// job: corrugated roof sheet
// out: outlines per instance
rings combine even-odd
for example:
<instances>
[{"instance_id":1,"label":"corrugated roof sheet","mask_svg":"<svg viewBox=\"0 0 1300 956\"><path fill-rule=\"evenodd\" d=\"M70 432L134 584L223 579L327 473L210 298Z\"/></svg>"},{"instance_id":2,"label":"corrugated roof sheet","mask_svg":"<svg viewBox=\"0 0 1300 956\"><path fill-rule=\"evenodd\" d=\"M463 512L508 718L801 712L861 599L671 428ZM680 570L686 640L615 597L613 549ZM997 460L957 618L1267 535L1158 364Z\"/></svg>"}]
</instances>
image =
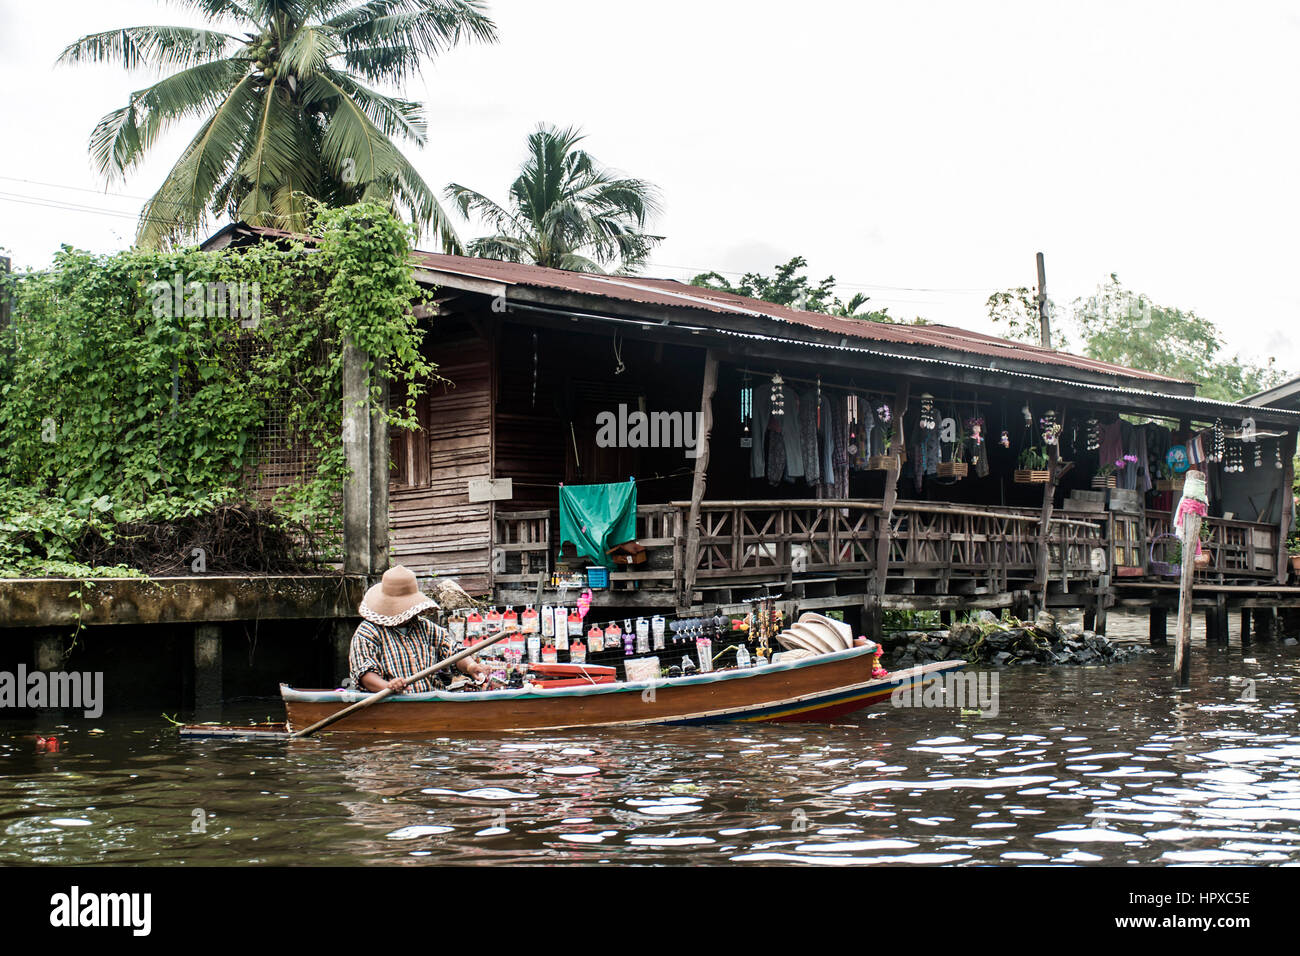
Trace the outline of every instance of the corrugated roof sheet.
<instances>
[{"instance_id":1,"label":"corrugated roof sheet","mask_svg":"<svg viewBox=\"0 0 1300 956\"><path fill-rule=\"evenodd\" d=\"M1134 380L1173 383L1184 383L1169 377L948 325L936 324L921 325L880 323L801 310L668 279L581 273L496 260L417 251L415 260L426 268L507 285L552 290L662 307L690 309L722 315L746 316L836 334L852 339L946 349L972 355L1074 369ZM222 230L209 243L230 230L271 238L314 241L309 237L237 223Z\"/></svg>"}]
</instances>

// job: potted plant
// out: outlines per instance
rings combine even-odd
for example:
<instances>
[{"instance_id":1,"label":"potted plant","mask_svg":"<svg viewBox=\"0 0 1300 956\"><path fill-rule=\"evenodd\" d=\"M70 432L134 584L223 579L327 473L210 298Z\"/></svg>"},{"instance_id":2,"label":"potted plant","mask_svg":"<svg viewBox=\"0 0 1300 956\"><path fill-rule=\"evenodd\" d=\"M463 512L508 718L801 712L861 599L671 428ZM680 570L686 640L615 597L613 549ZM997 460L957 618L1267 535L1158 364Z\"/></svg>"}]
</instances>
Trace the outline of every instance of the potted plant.
<instances>
[{"instance_id":1,"label":"potted plant","mask_svg":"<svg viewBox=\"0 0 1300 956\"><path fill-rule=\"evenodd\" d=\"M894 429L891 410L886 402L876 408L876 417L882 424L882 442L884 453L880 455L873 455L868 458L867 465L868 470L898 470L905 459L905 451L901 444L896 451L893 446Z\"/></svg>"},{"instance_id":2,"label":"potted plant","mask_svg":"<svg viewBox=\"0 0 1300 956\"><path fill-rule=\"evenodd\" d=\"M1287 548L1290 567L1293 573L1300 573L1300 530L1288 536L1287 541Z\"/></svg>"},{"instance_id":3,"label":"potted plant","mask_svg":"<svg viewBox=\"0 0 1300 956\"><path fill-rule=\"evenodd\" d=\"M1168 463L1162 460L1158 466L1155 490L1161 492L1181 492L1185 483L1185 476L1176 473Z\"/></svg>"},{"instance_id":4,"label":"potted plant","mask_svg":"<svg viewBox=\"0 0 1300 956\"><path fill-rule=\"evenodd\" d=\"M1050 478L1050 473L1048 469L1049 459L1049 452L1045 446L1027 446L1020 454L1018 462L1019 467L1013 474L1014 481L1018 483L1046 483Z\"/></svg>"},{"instance_id":5,"label":"potted plant","mask_svg":"<svg viewBox=\"0 0 1300 956\"><path fill-rule=\"evenodd\" d=\"M1106 464L1099 467L1096 474L1091 479L1091 488L1100 490L1117 487L1116 466L1113 464Z\"/></svg>"},{"instance_id":6,"label":"potted plant","mask_svg":"<svg viewBox=\"0 0 1300 956\"><path fill-rule=\"evenodd\" d=\"M938 465L937 472L940 477L963 478L967 476L969 467L965 460L965 442L958 440L954 445L951 460L946 462L941 461Z\"/></svg>"}]
</instances>

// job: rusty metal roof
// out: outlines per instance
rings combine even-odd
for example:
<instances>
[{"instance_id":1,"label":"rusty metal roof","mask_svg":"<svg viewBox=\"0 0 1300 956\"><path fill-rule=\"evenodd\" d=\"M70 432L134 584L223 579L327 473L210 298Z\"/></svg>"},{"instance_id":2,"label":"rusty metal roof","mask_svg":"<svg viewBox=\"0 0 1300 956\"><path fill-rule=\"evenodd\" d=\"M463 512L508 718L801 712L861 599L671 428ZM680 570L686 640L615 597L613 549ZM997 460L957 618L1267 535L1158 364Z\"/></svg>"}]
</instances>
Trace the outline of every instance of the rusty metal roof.
<instances>
[{"instance_id":1,"label":"rusty metal roof","mask_svg":"<svg viewBox=\"0 0 1300 956\"><path fill-rule=\"evenodd\" d=\"M1183 380L948 325L887 323L841 317L807 311L668 279L583 273L489 259L416 251L414 258L420 266L433 271L510 286L552 290L583 296L594 296L630 303L756 319L782 325L788 335L791 326L840 335L849 340L872 341L950 350L994 360L999 359L1072 369L1132 380L1186 384ZM237 223L227 226L203 244L204 248L218 248L239 234L283 240L296 239L312 244L314 238Z\"/></svg>"}]
</instances>

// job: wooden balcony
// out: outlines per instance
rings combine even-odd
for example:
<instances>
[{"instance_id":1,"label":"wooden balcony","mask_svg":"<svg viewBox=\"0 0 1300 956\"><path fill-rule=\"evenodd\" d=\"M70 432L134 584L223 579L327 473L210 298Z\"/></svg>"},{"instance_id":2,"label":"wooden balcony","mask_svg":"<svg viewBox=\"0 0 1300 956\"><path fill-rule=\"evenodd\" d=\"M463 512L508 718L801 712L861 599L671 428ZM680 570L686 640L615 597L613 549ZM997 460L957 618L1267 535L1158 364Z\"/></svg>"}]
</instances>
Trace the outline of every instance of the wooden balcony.
<instances>
[{"instance_id":1,"label":"wooden balcony","mask_svg":"<svg viewBox=\"0 0 1300 956\"><path fill-rule=\"evenodd\" d=\"M1033 586L1041 546L1048 547L1048 581L1055 592L1095 586L1104 574L1128 578L1155 577L1149 561L1152 542L1169 531L1170 513L1149 511L1145 516L1055 509L1045 543L1041 535L1039 510L899 500L890 519L885 591L943 594L1008 592ZM861 585L875 573L880 500L761 500L753 501L703 501L700 506L700 540L690 603L739 590L774 587L788 591L796 585ZM606 601L615 604L620 596L632 603L662 602L681 592L687 578L685 562L689 501L639 506L637 516L637 540L648 548L649 561L633 569L611 571ZM547 592L558 546L554 511L497 512L494 548L494 588L501 593ZM1276 579L1277 527L1210 517L1212 565L1199 575L1208 582Z\"/></svg>"}]
</instances>

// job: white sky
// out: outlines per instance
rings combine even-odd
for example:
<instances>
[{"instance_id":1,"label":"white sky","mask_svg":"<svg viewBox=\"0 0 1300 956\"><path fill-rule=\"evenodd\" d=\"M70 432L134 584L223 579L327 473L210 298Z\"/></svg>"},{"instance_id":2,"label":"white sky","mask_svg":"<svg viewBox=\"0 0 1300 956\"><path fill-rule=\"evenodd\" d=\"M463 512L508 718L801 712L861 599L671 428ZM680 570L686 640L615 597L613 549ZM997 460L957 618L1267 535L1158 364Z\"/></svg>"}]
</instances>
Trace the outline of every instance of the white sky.
<instances>
[{"instance_id":1,"label":"white sky","mask_svg":"<svg viewBox=\"0 0 1300 956\"><path fill-rule=\"evenodd\" d=\"M1034 253L1046 252L1050 293L1059 304L1090 293L1113 270L1128 287L1217 321L1231 349L1300 374L1300 294L1289 282L1298 257L1300 12L1283 3L1103 2L735 2L663 0L651 5L610 0L489 0L502 42L452 51L404 91L429 105L430 144L409 154L432 186L458 181L500 199L521 160L526 133L539 121L583 126L597 160L659 184L667 210L655 228L667 236L647 273L685 279L700 271L766 270L798 253L807 257L814 280L834 273L845 295L862 290L892 313L987 330L983 301L994 289L1034 284ZM0 0L0 243L20 265L43 265L61 242L104 252L128 246L141 200L152 192L188 137L183 129L162 142L156 159L108 193L92 172L85 146L94 122L150 79L104 67L53 67L61 48L83 33L140 23L197 23L193 16L150 0Z\"/></svg>"}]
</instances>

